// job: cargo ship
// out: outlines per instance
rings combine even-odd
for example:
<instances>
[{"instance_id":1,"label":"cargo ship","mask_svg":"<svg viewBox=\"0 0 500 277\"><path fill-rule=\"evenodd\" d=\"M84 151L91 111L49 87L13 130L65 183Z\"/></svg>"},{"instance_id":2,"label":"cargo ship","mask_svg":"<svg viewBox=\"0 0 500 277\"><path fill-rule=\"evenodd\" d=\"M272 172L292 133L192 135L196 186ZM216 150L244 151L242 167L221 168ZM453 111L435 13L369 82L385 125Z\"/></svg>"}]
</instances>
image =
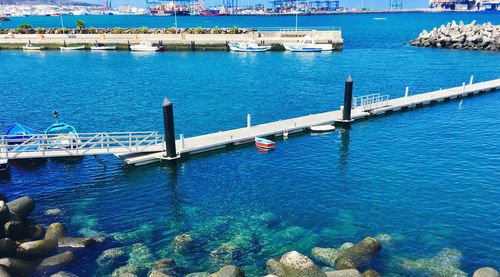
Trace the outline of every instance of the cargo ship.
<instances>
[{"instance_id":1,"label":"cargo ship","mask_svg":"<svg viewBox=\"0 0 500 277\"><path fill-rule=\"evenodd\" d=\"M180 16L188 16L190 15L190 11L189 7L185 6L164 5L157 5L159 6L151 7L150 6L149 11L152 16L175 16L173 15Z\"/></svg>"}]
</instances>

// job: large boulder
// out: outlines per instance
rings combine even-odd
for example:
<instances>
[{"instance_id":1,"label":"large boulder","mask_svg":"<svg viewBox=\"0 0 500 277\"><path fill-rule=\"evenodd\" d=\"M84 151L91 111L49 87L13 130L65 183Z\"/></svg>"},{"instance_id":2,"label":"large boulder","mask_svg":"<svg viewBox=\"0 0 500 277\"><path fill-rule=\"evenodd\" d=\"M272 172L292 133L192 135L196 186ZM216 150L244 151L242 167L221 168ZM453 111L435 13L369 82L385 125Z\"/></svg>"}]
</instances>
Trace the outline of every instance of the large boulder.
<instances>
[{"instance_id":1,"label":"large boulder","mask_svg":"<svg viewBox=\"0 0 500 277\"><path fill-rule=\"evenodd\" d=\"M12 276L7 270L4 266L0 266L0 277L10 277Z\"/></svg>"},{"instance_id":2,"label":"large boulder","mask_svg":"<svg viewBox=\"0 0 500 277\"><path fill-rule=\"evenodd\" d=\"M36 270L42 272L54 269L73 262L76 258L75 254L71 251L67 251L44 259L41 262L38 266Z\"/></svg>"},{"instance_id":3,"label":"large boulder","mask_svg":"<svg viewBox=\"0 0 500 277\"><path fill-rule=\"evenodd\" d=\"M10 274L17 277L27 277L32 273L35 271L36 266L36 262L28 261L19 259L11 258L3 258L1 259L0 260L0 266L1 266L5 267Z\"/></svg>"},{"instance_id":4,"label":"large boulder","mask_svg":"<svg viewBox=\"0 0 500 277\"><path fill-rule=\"evenodd\" d=\"M29 197L25 196L12 201L7 203L8 209L9 207L10 212L16 215L21 219L26 219L31 212L32 212L35 207L35 203L33 199Z\"/></svg>"},{"instance_id":5,"label":"large boulder","mask_svg":"<svg viewBox=\"0 0 500 277\"><path fill-rule=\"evenodd\" d=\"M10 213L9 209L5 202L2 200L0 200L0 224L6 223L5 222L8 218Z\"/></svg>"},{"instance_id":6,"label":"large boulder","mask_svg":"<svg viewBox=\"0 0 500 277\"><path fill-rule=\"evenodd\" d=\"M50 277L78 277L78 276L69 272L64 271L60 271L54 274L50 275Z\"/></svg>"},{"instance_id":7,"label":"large boulder","mask_svg":"<svg viewBox=\"0 0 500 277\"><path fill-rule=\"evenodd\" d=\"M296 251L292 251L286 253L281 257L280 262L285 272L285 277L325 277L326 275L311 259L303 255Z\"/></svg>"},{"instance_id":8,"label":"large boulder","mask_svg":"<svg viewBox=\"0 0 500 277\"><path fill-rule=\"evenodd\" d=\"M484 267L479 269L474 272L473 277L500 277L500 275L498 271L493 268L489 267Z\"/></svg>"},{"instance_id":9,"label":"large boulder","mask_svg":"<svg viewBox=\"0 0 500 277\"><path fill-rule=\"evenodd\" d=\"M46 231L45 235L45 239L48 240L52 240L57 241L67 235L67 230L63 223L53 223L51 224L50 224Z\"/></svg>"},{"instance_id":10,"label":"large boulder","mask_svg":"<svg viewBox=\"0 0 500 277\"><path fill-rule=\"evenodd\" d=\"M363 264L370 259L372 255L381 250L381 244L375 238L367 237L352 247L348 249L335 260L335 265L338 270L347 269L357 269Z\"/></svg>"},{"instance_id":11,"label":"large boulder","mask_svg":"<svg viewBox=\"0 0 500 277\"><path fill-rule=\"evenodd\" d=\"M18 250L18 256L27 259L35 259L40 258L48 254L54 250L57 245L55 241L49 240L38 240L34 241L25 242L19 245Z\"/></svg>"},{"instance_id":12,"label":"large boulder","mask_svg":"<svg viewBox=\"0 0 500 277\"><path fill-rule=\"evenodd\" d=\"M153 275L154 276L176 276L177 274L176 272L177 266L174 260L166 258L167 259L162 259L155 262L154 263L151 272L149 276Z\"/></svg>"},{"instance_id":13,"label":"large boulder","mask_svg":"<svg viewBox=\"0 0 500 277\"><path fill-rule=\"evenodd\" d=\"M2 238L4 239L0 239L0 257L14 257L16 254L17 245L16 245L15 241L9 238Z\"/></svg>"},{"instance_id":14,"label":"large boulder","mask_svg":"<svg viewBox=\"0 0 500 277\"><path fill-rule=\"evenodd\" d=\"M5 237L10 238L16 240L25 238L27 234L25 225L22 221L18 220L11 220L9 221L8 221L3 225L4 233L3 233Z\"/></svg>"}]
</instances>

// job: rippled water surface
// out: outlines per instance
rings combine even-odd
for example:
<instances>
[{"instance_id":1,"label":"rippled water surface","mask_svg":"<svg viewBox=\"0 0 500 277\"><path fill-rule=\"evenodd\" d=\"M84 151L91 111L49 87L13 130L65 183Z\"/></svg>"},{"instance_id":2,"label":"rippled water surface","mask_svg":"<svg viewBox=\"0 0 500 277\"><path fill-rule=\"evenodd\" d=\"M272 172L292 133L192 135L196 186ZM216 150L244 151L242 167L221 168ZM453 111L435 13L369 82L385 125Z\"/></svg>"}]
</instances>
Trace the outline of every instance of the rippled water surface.
<instances>
[{"instance_id":1,"label":"rippled water surface","mask_svg":"<svg viewBox=\"0 0 500 277\"><path fill-rule=\"evenodd\" d=\"M67 269L81 275L105 275L128 262L124 257L110 268L98 267L94 259L106 248L123 246L128 252L134 243L143 243L131 256L142 265L162 257L172 257L188 272L217 270L222 264L233 263L243 266L251 276L265 273L265 260L294 249L308 255L314 246L337 247L345 241L357 241L366 236L389 235L380 254L370 265L385 275L428 276L436 273L427 269L411 270L402 266L405 258L426 258L428 267L437 263L432 257L445 248L457 249L463 255L460 268L469 274L482 265L500 268L500 142L500 93L492 93L406 112L374 118L354 124L350 130L314 136L306 134L278 141L276 152L263 154L248 146L191 158L175 168L156 164L137 168L124 166L115 156L87 157L82 162L66 163L49 160L36 168L14 165L0 181L0 190L11 198L22 195L31 195L38 203L34 217L45 223L60 220L67 224L72 235L102 234L108 240L78 254L78 261ZM316 54L267 53L243 54L219 52L169 52L153 54L81 52L77 53L0 51L0 131L17 122L42 129L52 123L51 110L58 109L63 120L72 124L81 132L148 130L162 130L161 104L165 95L175 104L176 132L190 136L244 126L247 113L251 113L255 124L334 109L341 105L344 79L351 74L355 81L355 96L378 92L395 97L403 96L406 84L414 94L459 85L474 74L476 82L500 78L500 55L495 53L412 48L404 44L424 29L455 20L499 23L498 13L447 13L432 14L383 15L387 20L371 20L380 15L360 15L300 17L304 26L341 26L346 48L341 52ZM224 19L181 18L183 26L292 26L293 17L229 17ZM143 17L89 17L84 18L89 26L103 27L124 26L170 26L172 19ZM170 246L172 237L187 232L195 239L194 248L184 254L175 253ZM36 26L58 26L54 18L19 18L7 24L14 26L26 21ZM228 259L214 259L209 253L223 245L234 250ZM57 218L44 217L43 210L60 207L65 213Z\"/></svg>"}]
</instances>

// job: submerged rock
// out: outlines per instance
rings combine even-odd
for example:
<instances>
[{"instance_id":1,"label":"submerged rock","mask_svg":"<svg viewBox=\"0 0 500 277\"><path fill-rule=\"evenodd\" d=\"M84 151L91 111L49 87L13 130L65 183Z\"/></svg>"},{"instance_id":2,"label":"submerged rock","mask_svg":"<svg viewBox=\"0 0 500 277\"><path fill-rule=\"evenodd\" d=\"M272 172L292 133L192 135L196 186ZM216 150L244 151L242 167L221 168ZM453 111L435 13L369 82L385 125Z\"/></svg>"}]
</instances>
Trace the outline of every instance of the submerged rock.
<instances>
[{"instance_id":1,"label":"submerged rock","mask_svg":"<svg viewBox=\"0 0 500 277\"><path fill-rule=\"evenodd\" d=\"M376 271L374 270L369 269L369 270L364 271L362 275L364 276L362 277L381 277L382 275Z\"/></svg>"},{"instance_id":2,"label":"submerged rock","mask_svg":"<svg viewBox=\"0 0 500 277\"><path fill-rule=\"evenodd\" d=\"M217 272L210 275L208 276L211 277L245 277L245 273L244 272L240 267L232 265L227 265L222 268Z\"/></svg>"},{"instance_id":3,"label":"submerged rock","mask_svg":"<svg viewBox=\"0 0 500 277\"><path fill-rule=\"evenodd\" d=\"M268 273L272 275L281 276L285 276L285 270L282 265L278 260L274 259L269 259L266 263L266 268Z\"/></svg>"},{"instance_id":4,"label":"submerged rock","mask_svg":"<svg viewBox=\"0 0 500 277\"><path fill-rule=\"evenodd\" d=\"M231 263L239 256L241 252L238 246L232 243L224 243L216 249L211 251L210 254L210 258L216 263L224 264Z\"/></svg>"},{"instance_id":5,"label":"submerged rock","mask_svg":"<svg viewBox=\"0 0 500 277\"><path fill-rule=\"evenodd\" d=\"M59 271L61 272L58 272L54 274L50 275L50 277L78 277L78 276L69 272L63 271Z\"/></svg>"},{"instance_id":6,"label":"submerged rock","mask_svg":"<svg viewBox=\"0 0 500 277\"><path fill-rule=\"evenodd\" d=\"M287 253L286 253L281 257L280 262L285 272L285 277L323 277L327 275L309 258L303 255L296 251L292 251Z\"/></svg>"},{"instance_id":7,"label":"submerged rock","mask_svg":"<svg viewBox=\"0 0 500 277\"><path fill-rule=\"evenodd\" d=\"M93 238L81 238L69 237L59 238L58 243L59 247L63 247L80 248L84 248L89 246L96 242Z\"/></svg>"},{"instance_id":8,"label":"submerged rock","mask_svg":"<svg viewBox=\"0 0 500 277\"><path fill-rule=\"evenodd\" d=\"M352 247L353 247L353 244L349 242L342 244L338 249L334 248L328 248L314 247L311 252L312 256L316 259L325 264L332 267L335 267L335 262L340 255L345 253L346 251Z\"/></svg>"},{"instance_id":9,"label":"submerged rock","mask_svg":"<svg viewBox=\"0 0 500 277\"><path fill-rule=\"evenodd\" d=\"M154 263L151 271L150 276L154 273L154 276L176 276L177 274L176 270L177 268L176 262L172 259L162 259L155 262Z\"/></svg>"},{"instance_id":10,"label":"submerged rock","mask_svg":"<svg viewBox=\"0 0 500 277\"><path fill-rule=\"evenodd\" d=\"M172 242L172 245L175 251L178 252L182 252L186 250L192 243L193 242L193 238L188 234L180 234L182 235L177 235Z\"/></svg>"},{"instance_id":11,"label":"submerged rock","mask_svg":"<svg viewBox=\"0 0 500 277\"><path fill-rule=\"evenodd\" d=\"M367 237L348 249L337 258L335 262L335 265L338 270L347 269L356 269L360 267L364 263L370 259L373 254L381 250L381 245L375 238Z\"/></svg>"},{"instance_id":12,"label":"submerged rock","mask_svg":"<svg viewBox=\"0 0 500 277\"><path fill-rule=\"evenodd\" d=\"M131 244L139 242L146 242L146 243L151 241L154 228L154 226L150 224L144 224L134 231L126 233L115 233L113 237L117 240L122 242L125 244Z\"/></svg>"},{"instance_id":13,"label":"submerged rock","mask_svg":"<svg viewBox=\"0 0 500 277\"><path fill-rule=\"evenodd\" d=\"M44 214L48 216L59 216L63 214L62 210L57 208L52 208L54 209L50 209L46 210Z\"/></svg>"},{"instance_id":14,"label":"submerged rock","mask_svg":"<svg viewBox=\"0 0 500 277\"><path fill-rule=\"evenodd\" d=\"M125 256L125 251L121 248L111 248L102 252L100 256L97 258L96 263L97 263L99 267L107 267L111 265L119 258Z\"/></svg>"},{"instance_id":15,"label":"submerged rock","mask_svg":"<svg viewBox=\"0 0 500 277\"><path fill-rule=\"evenodd\" d=\"M185 277L208 277L210 274L207 272L193 272L195 273L191 273L184 276Z\"/></svg>"},{"instance_id":16,"label":"submerged rock","mask_svg":"<svg viewBox=\"0 0 500 277\"><path fill-rule=\"evenodd\" d=\"M479 269L474 272L473 277L500 277L500 275L498 271L493 268L489 267L484 267Z\"/></svg>"},{"instance_id":17,"label":"submerged rock","mask_svg":"<svg viewBox=\"0 0 500 277\"><path fill-rule=\"evenodd\" d=\"M401 264L404 269L408 271L415 272L421 274L432 275L448 276L461 277L465 277L468 275L466 273L459 269L462 255L458 250L452 249L444 249L435 256L431 258L411 259L402 259Z\"/></svg>"},{"instance_id":18,"label":"submerged rock","mask_svg":"<svg viewBox=\"0 0 500 277\"><path fill-rule=\"evenodd\" d=\"M154 261L153 255L149 248L143 244L139 243L137 243L133 245L131 251L129 255L128 266L129 266L138 270L143 270L150 269L153 264L153 259Z\"/></svg>"},{"instance_id":19,"label":"submerged rock","mask_svg":"<svg viewBox=\"0 0 500 277\"><path fill-rule=\"evenodd\" d=\"M348 269L344 270L340 270L332 271L325 272L326 276L329 277L363 277L363 276L358 270L354 269Z\"/></svg>"},{"instance_id":20,"label":"submerged rock","mask_svg":"<svg viewBox=\"0 0 500 277\"><path fill-rule=\"evenodd\" d=\"M118 268L113 271L111 276L114 277L137 277L138 272L137 268L132 267L128 265Z\"/></svg>"}]
</instances>

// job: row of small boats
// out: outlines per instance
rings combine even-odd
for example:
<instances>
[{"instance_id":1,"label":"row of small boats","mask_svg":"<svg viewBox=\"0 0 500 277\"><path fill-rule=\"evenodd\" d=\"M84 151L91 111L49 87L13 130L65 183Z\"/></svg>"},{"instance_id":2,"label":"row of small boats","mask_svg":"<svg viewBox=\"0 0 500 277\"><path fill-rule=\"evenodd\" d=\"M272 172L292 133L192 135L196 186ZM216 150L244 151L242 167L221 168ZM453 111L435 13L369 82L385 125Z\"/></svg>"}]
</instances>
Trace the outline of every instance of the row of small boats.
<instances>
[{"instance_id":1,"label":"row of small boats","mask_svg":"<svg viewBox=\"0 0 500 277\"><path fill-rule=\"evenodd\" d=\"M312 52L333 51L333 44L324 44L316 43L315 39L309 35L305 35L299 42L295 43L284 43L283 45L286 51L295 52ZM265 52L271 50L272 46L266 45L259 45L256 41L251 40L251 41L239 43L229 43L229 47L231 51L240 52Z\"/></svg>"},{"instance_id":2,"label":"row of small boats","mask_svg":"<svg viewBox=\"0 0 500 277\"><path fill-rule=\"evenodd\" d=\"M150 42L140 42L142 43L130 45L130 49L133 51L146 52L151 52L164 51L165 49L163 45L154 45ZM106 45L102 43L96 43L90 47L90 50L97 51L109 51L116 50L117 46L115 45ZM71 46L60 46L60 51L71 51L86 50L86 45L73 45ZM28 51L39 51L44 50L44 47L40 45L36 45L29 42L24 46L23 45L23 50Z\"/></svg>"},{"instance_id":3,"label":"row of small boats","mask_svg":"<svg viewBox=\"0 0 500 277\"><path fill-rule=\"evenodd\" d=\"M273 141L265 138L260 137L256 137L255 140L255 144L258 150L262 152L268 152L275 149L276 145L277 144ZM326 133L331 132L335 130L335 126L331 124L323 124L325 125L320 125L312 126L308 127L309 130L314 133ZM283 134L284 138L288 137L288 133L286 130Z\"/></svg>"},{"instance_id":4,"label":"row of small boats","mask_svg":"<svg viewBox=\"0 0 500 277\"><path fill-rule=\"evenodd\" d=\"M307 35L303 39L296 43L284 43L283 45L286 51L295 52L315 52L332 51L333 47L332 44L324 44L316 43L314 37ZM229 43L228 46L231 51L240 52L265 52L271 50L272 46L268 45L259 45L255 40L250 40L250 41L238 43ZM147 52L156 52L163 51L166 49L162 44L154 45L150 42L140 42L142 43L130 45L130 51ZM116 50L117 46L115 45L108 45L101 43L96 43L90 47L90 50L97 51L107 51ZM71 51L86 50L86 45L73 45L71 46L61 46L59 50L66 51ZM40 45L35 45L29 42L22 49L26 51L39 51L44 49L44 47Z\"/></svg>"}]
</instances>

